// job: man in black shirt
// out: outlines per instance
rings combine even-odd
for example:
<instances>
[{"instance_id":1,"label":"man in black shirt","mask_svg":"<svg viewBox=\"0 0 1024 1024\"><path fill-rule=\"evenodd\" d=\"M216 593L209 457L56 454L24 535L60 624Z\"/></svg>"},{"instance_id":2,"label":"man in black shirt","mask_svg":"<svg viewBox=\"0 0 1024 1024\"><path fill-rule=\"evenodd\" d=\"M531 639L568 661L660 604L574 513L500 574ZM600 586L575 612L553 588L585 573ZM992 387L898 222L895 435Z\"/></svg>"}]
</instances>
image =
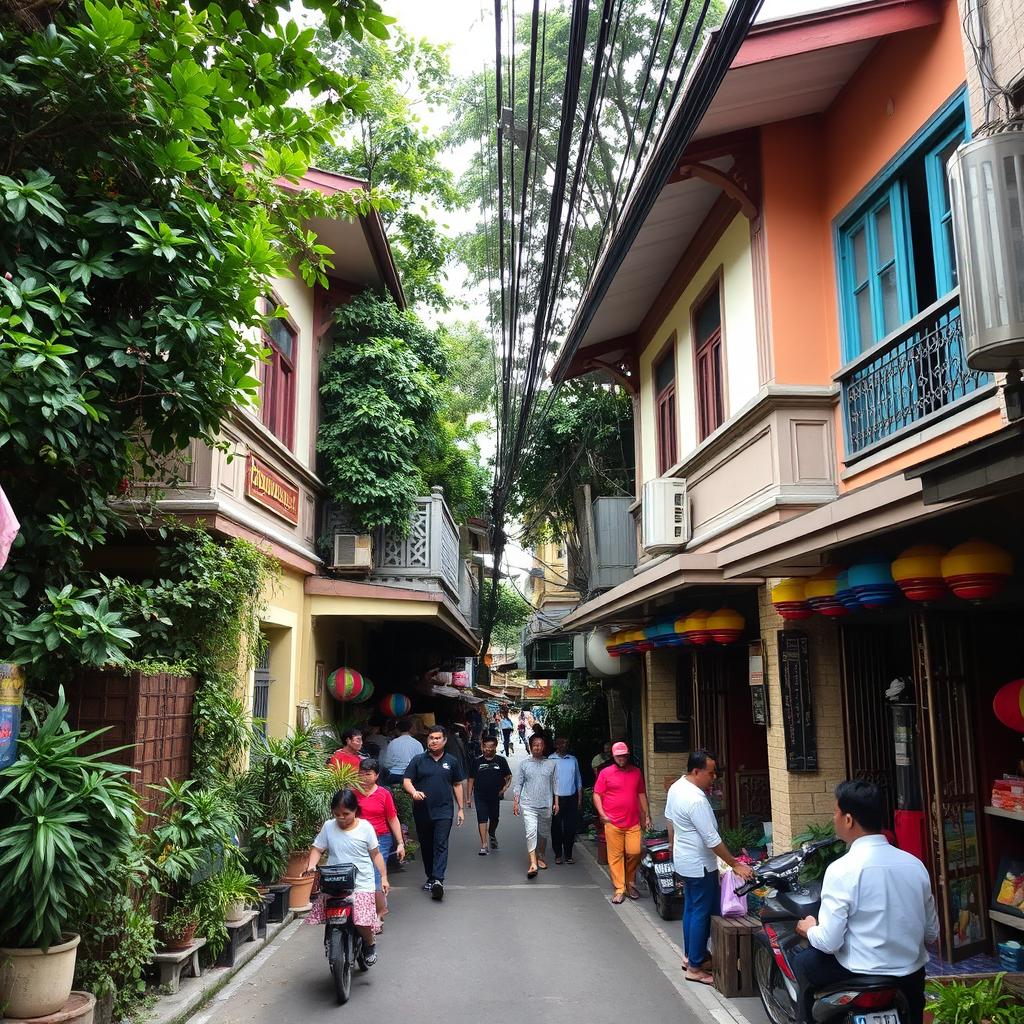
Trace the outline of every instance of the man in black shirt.
<instances>
[{"instance_id":1,"label":"man in black shirt","mask_svg":"<svg viewBox=\"0 0 1024 1024\"><path fill-rule=\"evenodd\" d=\"M464 820L462 785L464 775L458 760L445 752L447 733L445 727L439 725L430 728L427 738L427 750L410 761L404 775L403 788L413 799L413 813L427 880L422 889L430 892L434 901L444 899L443 883L447 865L449 839L453 817L453 797L457 806L456 825L460 827Z\"/></svg>"},{"instance_id":2,"label":"man in black shirt","mask_svg":"<svg viewBox=\"0 0 1024 1024\"><path fill-rule=\"evenodd\" d=\"M488 854L488 839L491 848L497 849L496 831L498 824L501 800L513 776L505 757L496 754L497 738L489 735L484 737L482 745L483 753L473 762L468 783L468 805L472 809L475 792L478 824L481 845L479 855L484 856Z\"/></svg>"}]
</instances>

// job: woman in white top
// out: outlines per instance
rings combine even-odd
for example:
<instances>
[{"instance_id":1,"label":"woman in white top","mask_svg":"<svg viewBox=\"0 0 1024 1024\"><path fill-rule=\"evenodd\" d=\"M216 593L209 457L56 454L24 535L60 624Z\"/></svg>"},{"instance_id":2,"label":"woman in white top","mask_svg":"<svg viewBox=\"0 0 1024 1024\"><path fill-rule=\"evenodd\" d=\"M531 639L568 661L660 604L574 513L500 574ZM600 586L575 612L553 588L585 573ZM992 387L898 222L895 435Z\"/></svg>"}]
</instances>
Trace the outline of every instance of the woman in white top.
<instances>
[{"instance_id":1,"label":"woman in white top","mask_svg":"<svg viewBox=\"0 0 1024 1024\"><path fill-rule=\"evenodd\" d=\"M310 850L307 871L313 870L320 862L324 851L328 853L326 864L352 864L356 867L355 886L352 896L353 904L353 921L363 941L364 956L367 966L372 966L377 960L375 930L379 922L376 907L374 866L381 876L380 888L386 897L389 888L386 865L380 852L376 832L370 824L359 817L359 804L355 793L349 788L334 793L331 803L333 819L326 821L316 837ZM322 898L307 920L311 923L323 923Z\"/></svg>"}]
</instances>

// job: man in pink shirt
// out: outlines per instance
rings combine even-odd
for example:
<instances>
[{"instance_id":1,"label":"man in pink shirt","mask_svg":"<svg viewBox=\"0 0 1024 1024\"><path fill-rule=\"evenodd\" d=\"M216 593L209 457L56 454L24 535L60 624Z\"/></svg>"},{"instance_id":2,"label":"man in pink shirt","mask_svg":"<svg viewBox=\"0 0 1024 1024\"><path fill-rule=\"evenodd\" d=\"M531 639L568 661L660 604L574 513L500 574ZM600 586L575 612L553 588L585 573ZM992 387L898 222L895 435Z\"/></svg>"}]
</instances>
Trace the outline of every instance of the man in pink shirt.
<instances>
[{"instance_id":1,"label":"man in pink shirt","mask_svg":"<svg viewBox=\"0 0 1024 1024\"><path fill-rule=\"evenodd\" d=\"M609 869L614 892L611 903L622 904L627 895L633 900L641 897L635 885L635 875L641 856L641 826L649 830L651 822L642 771L630 763L628 747L623 741L612 745L613 764L603 769L598 775L593 794L594 806L604 827Z\"/></svg>"}]
</instances>

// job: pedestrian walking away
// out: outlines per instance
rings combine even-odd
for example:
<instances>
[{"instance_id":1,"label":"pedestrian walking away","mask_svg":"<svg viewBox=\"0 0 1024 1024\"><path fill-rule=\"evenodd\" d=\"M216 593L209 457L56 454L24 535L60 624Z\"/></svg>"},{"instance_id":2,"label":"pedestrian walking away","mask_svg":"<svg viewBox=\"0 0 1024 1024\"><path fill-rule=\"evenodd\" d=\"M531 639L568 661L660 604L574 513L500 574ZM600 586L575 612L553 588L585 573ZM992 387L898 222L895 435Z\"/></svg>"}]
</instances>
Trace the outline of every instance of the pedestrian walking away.
<instances>
[{"instance_id":1,"label":"pedestrian walking away","mask_svg":"<svg viewBox=\"0 0 1024 1024\"><path fill-rule=\"evenodd\" d=\"M684 879L685 898L682 925L684 959L683 966L688 981L710 985L714 982L709 970L708 944L711 916L719 914L720 888L718 858L725 862L745 881L753 876L752 868L736 860L719 835L717 821L706 794L717 776L716 760L712 754L702 750L689 753L686 775L674 782L668 791L665 810L675 872Z\"/></svg>"},{"instance_id":2,"label":"pedestrian walking away","mask_svg":"<svg viewBox=\"0 0 1024 1024\"><path fill-rule=\"evenodd\" d=\"M487 735L483 740L483 753L472 763L468 784L468 807L473 808L475 799L480 843L479 855L486 856L490 849L498 849L496 834L499 821L501 800L511 781L512 775L506 758L497 754L497 738Z\"/></svg>"},{"instance_id":3,"label":"pedestrian walking away","mask_svg":"<svg viewBox=\"0 0 1024 1024\"><path fill-rule=\"evenodd\" d=\"M513 814L517 816L522 813L524 821L529 862L527 876L531 879L537 876L538 869L547 869L548 865L544 859L547 840L550 836L552 815L559 812L559 802L555 790L555 764L545 756L545 745L543 737L535 736L532 741L531 757L519 763L514 790Z\"/></svg>"},{"instance_id":4,"label":"pedestrian walking away","mask_svg":"<svg viewBox=\"0 0 1024 1024\"><path fill-rule=\"evenodd\" d=\"M520 711L517 728L520 741L526 749L527 743L526 737L527 733L527 724L525 711Z\"/></svg>"},{"instance_id":5,"label":"pedestrian walking away","mask_svg":"<svg viewBox=\"0 0 1024 1024\"><path fill-rule=\"evenodd\" d=\"M375 930L378 923L375 894L374 868L380 873L382 893L387 896L389 888L386 865L381 855L376 834L372 826L360 817L358 798L352 789L337 791L331 801L332 819L326 821L313 842L307 864L307 871L312 871L320 863L323 853L328 853L326 865L352 864L356 870L352 915L353 922L363 941L364 961L368 967L377 962ZM324 898L322 894L306 919L307 924L325 924L323 904Z\"/></svg>"},{"instance_id":6,"label":"pedestrian walking away","mask_svg":"<svg viewBox=\"0 0 1024 1024\"><path fill-rule=\"evenodd\" d=\"M412 720L406 717L399 720L398 725L399 735L390 741L383 756L379 759L379 763L385 774L385 779L389 785L402 785L405 771L412 758L424 752L423 745L410 734L413 727Z\"/></svg>"},{"instance_id":7,"label":"pedestrian walking away","mask_svg":"<svg viewBox=\"0 0 1024 1024\"><path fill-rule=\"evenodd\" d=\"M434 900L442 901L444 893L443 885L447 867L449 839L454 815L456 827L461 827L464 820L462 783L463 777L458 760L445 752L445 744L448 737L445 727L438 725L430 728L427 738L427 750L413 758L406 769L403 786L413 799L413 811L426 879L423 889L430 892Z\"/></svg>"},{"instance_id":8,"label":"pedestrian walking away","mask_svg":"<svg viewBox=\"0 0 1024 1024\"><path fill-rule=\"evenodd\" d=\"M373 827L377 837L382 859L386 865L392 853L396 854L400 864L405 860L405 848L401 826L392 794L389 790L378 785L379 765L375 758L367 758L361 763L359 775L362 792L357 794L361 817ZM382 888L382 875L374 868L377 912L381 923L389 911L386 897Z\"/></svg>"},{"instance_id":9,"label":"pedestrian walking away","mask_svg":"<svg viewBox=\"0 0 1024 1024\"><path fill-rule=\"evenodd\" d=\"M507 714L503 714L498 721L503 742L503 752L506 758L510 755L512 747L511 739L514 729L512 721Z\"/></svg>"},{"instance_id":10,"label":"pedestrian walking away","mask_svg":"<svg viewBox=\"0 0 1024 1024\"><path fill-rule=\"evenodd\" d=\"M630 762L628 745L618 741L611 748L613 763L599 773L594 790L594 805L605 832L609 871L614 891L611 903L622 904L625 898L638 899L641 895L635 884L635 877L641 854L641 824L644 830L650 828L650 814L642 772Z\"/></svg>"},{"instance_id":11,"label":"pedestrian walking away","mask_svg":"<svg viewBox=\"0 0 1024 1024\"><path fill-rule=\"evenodd\" d=\"M568 742L566 738L560 737L555 740L555 752L549 756L555 764L555 790L559 809L552 819L552 847L556 864L574 864L573 852L580 810L582 805L583 789L582 777L579 764L575 756L568 752Z\"/></svg>"}]
</instances>

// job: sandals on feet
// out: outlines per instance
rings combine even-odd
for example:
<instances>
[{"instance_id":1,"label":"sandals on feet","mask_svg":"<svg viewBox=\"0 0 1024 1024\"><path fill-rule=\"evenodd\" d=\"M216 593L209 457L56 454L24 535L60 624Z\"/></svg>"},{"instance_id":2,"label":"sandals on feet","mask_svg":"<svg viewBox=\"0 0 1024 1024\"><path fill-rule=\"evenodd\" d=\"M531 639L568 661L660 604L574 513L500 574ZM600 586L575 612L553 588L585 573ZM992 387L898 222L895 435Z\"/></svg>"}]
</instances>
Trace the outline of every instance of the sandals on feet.
<instances>
[{"instance_id":1,"label":"sandals on feet","mask_svg":"<svg viewBox=\"0 0 1024 1024\"><path fill-rule=\"evenodd\" d=\"M628 897L633 900L637 900L641 898L642 895L638 889L634 887L630 887L627 892Z\"/></svg>"},{"instance_id":2,"label":"sandals on feet","mask_svg":"<svg viewBox=\"0 0 1024 1024\"><path fill-rule=\"evenodd\" d=\"M715 983L712 975L706 972L702 971L692 974L687 970L685 977L685 981L711 986Z\"/></svg>"},{"instance_id":3,"label":"sandals on feet","mask_svg":"<svg viewBox=\"0 0 1024 1024\"><path fill-rule=\"evenodd\" d=\"M544 870L548 869L548 865L545 861L538 859L538 868Z\"/></svg>"},{"instance_id":4,"label":"sandals on feet","mask_svg":"<svg viewBox=\"0 0 1024 1024\"><path fill-rule=\"evenodd\" d=\"M532 879L536 877L538 873L537 868L531 868L527 872L527 878Z\"/></svg>"},{"instance_id":5,"label":"sandals on feet","mask_svg":"<svg viewBox=\"0 0 1024 1024\"><path fill-rule=\"evenodd\" d=\"M624 903L625 899L625 894L621 893L616 893L611 899L611 903L617 905Z\"/></svg>"}]
</instances>

